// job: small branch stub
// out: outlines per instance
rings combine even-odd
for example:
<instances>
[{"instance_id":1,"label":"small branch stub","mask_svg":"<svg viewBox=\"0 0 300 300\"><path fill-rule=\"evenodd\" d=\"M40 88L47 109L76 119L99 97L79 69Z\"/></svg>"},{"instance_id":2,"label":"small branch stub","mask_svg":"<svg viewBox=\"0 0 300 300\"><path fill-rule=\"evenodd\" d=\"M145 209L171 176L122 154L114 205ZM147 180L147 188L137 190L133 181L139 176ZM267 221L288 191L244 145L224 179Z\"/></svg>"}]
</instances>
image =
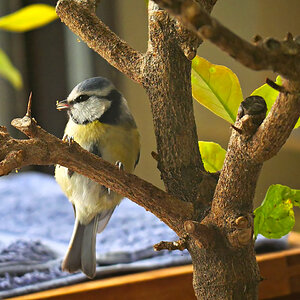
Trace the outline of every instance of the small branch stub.
<instances>
[{"instance_id":1,"label":"small branch stub","mask_svg":"<svg viewBox=\"0 0 300 300\"><path fill-rule=\"evenodd\" d=\"M248 227L248 223L249 223L247 219L248 218L243 217L245 216L242 216L238 217L235 221L235 225L236 223L237 228L241 229L246 228Z\"/></svg>"},{"instance_id":2,"label":"small branch stub","mask_svg":"<svg viewBox=\"0 0 300 300\"><path fill-rule=\"evenodd\" d=\"M247 217L243 216L241 216L236 219L235 220L233 226L234 230L229 234L228 239L231 245L236 248L242 247L248 245L248 243L252 240L252 236L253 232L251 225Z\"/></svg>"},{"instance_id":3,"label":"small branch stub","mask_svg":"<svg viewBox=\"0 0 300 300\"><path fill-rule=\"evenodd\" d=\"M211 247L215 244L213 231L208 227L207 226L195 221L189 220L184 222L184 228L189 235L194 238L195 238L197 245L201 248L206 248Z\"/></svg>"},{"instance_id":4,"label":"small branch stub","mask_svg":"<svg viewBox=\"0 0 300 300\"><path fill-rule=\"evenodd\" d=\"M286 93L284 94L290 93L282 86L280 86L270 79L268 78L266 78L266 83L271 87L281 93Z\"/></svg>"},{"instance_id":5,"label":"small branch stub","mask_svg":"<svg viewBox=\"0 0 300 300\"><path fill-rule=\"evenodd\" d=\"M239 128L232 124L231 123L231 127L240 134L244 133L243 132L242 129Z\"/></svg>"},{"instance_id":6,"label":"small branch stub","mask_svg":"<svg viewBox=\"0 0 300 300\"><path fill-rule=\"evenodd\" d=\"M151 154L152 158L158 162L159 161L159 157L158 153L157 153L154 151L152 151Z\"/></svg>"},{"instance_id":7,"label":"small branch stub","mask_svg":"<svg viewBox=\"0 0 300 300\"><path fill-rule=\"evenodd\" d=\"M155 251L167 250L171 251L176 250L184 251L187 247L187 243L188 235L186 234L177 241L170 242L166 241L162 241L154 245L153 247Z\"/></svg>"},{"instance_id":8,"label":"small branch stub","mask_svg":"<svg viewBox=\"0 0 300 300\"><path fill-rule=\"evenodd\" d=\"M259 96L249 96L242 102L238 110L237 121L235 125L231 127L241 134L245 134L247 136L252 136L256 131L266 117L267 107L265 100Z\"/></svg>"}]
</instances>

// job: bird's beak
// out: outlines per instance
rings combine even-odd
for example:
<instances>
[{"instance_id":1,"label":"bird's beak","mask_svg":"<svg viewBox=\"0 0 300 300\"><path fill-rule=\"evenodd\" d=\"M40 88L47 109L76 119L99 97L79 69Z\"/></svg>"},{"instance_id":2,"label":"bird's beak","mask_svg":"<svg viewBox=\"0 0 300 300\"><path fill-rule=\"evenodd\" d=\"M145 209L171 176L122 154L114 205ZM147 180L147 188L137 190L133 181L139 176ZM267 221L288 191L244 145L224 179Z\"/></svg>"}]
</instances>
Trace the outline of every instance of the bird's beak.
<instances>
[{"instance_id":1,"label":"bird's beak","mask_svg":"<svg viewBox=\"0 0 300 300\"><path fill-rule=\"evenodd\" d=\"M70 104L66 101L68 100L63 100L61 101L56 103L56 109L60 111L69 109L70 108Z\"/></svg>"}]
</instances>

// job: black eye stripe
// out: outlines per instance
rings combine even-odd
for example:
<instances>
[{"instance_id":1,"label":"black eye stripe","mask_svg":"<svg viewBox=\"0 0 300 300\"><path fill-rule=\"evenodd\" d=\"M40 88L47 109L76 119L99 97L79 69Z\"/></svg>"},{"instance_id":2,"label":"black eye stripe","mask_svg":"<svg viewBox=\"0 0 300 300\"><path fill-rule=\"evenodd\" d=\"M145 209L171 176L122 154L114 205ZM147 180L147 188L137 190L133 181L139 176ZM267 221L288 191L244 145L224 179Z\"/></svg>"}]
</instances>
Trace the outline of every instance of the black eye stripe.
<instances>
[{"instance_id":1,"label":"black eye stripe","mask_svg":"<svg viewBox=\"0 0 300 300\"><path fill-rule=\"evenodd\" d=\"M117 90L113 89L107 95L99 96L98 95L99 99L105 99L109 101L113 102L119 99L121 95L120 94ZM90 98L91 95L82 94L73 100L69 101L69 104L72 105L76 103L80 103L86 101Z\"/></svg>"},{"instance_id":2,"label":"black eye stripe","mask_svg":"<svg viewBox=\"0 0 300 300\"><path fill-rule=\"evenodd\" d=\"M83 94L85 95L81 95L77 97L74 101L76 103L84 102L84 101L88 100L90 96Z\"/></svg>"}]
</instances>

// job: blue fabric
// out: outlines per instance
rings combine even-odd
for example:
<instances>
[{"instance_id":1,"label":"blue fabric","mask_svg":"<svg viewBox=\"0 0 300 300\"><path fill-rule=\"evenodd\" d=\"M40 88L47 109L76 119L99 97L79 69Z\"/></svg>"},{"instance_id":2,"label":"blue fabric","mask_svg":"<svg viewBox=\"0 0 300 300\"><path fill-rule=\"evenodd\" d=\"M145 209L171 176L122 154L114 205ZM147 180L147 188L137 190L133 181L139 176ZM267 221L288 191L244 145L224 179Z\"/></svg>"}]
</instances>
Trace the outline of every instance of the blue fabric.
<instances>
[{"instance_id":1,"label":"blue fabric","mask_svg":"<svg viewBox=\"0 0 300 300\"><path fill-rule=\"evenodd\" d=\"M88 279L81 273L71 275L61 271L60 267L61 261L66 250L73 230L74 218L72 206L62 192L52 176L39 173L29 172L0 177L0 298L8 297L83 281ZM116 209L107 227L97 238L97 277L100 277L129 272L147 270L156 268L190 263L191 259L187 251L165 251L155 252L151 246L163 240L171 241L177 239L176 234L153 215L126 198ZM287 244L286 238L275 243L277 248L285 248ZM269 240L259 238L258 243L260 247L264 245L264 241L270 244Z\"/></svg>"},{"instance_id":2,"label":"blue fabric","mask_svg":"<svg viewBox=\"0 0 300 300\"><path fill-rule=\"evenodd\" d=\"M52 176L38 173L28 172L0 178L0 297L19 294L45 288L81 281L87 278L82 274L71 275L60 271L60 264L69 242L73 230L74 218L72 206L62 192ZM162 240L177 240L176 234L153 215L126 198L116 209L104 232L97 236L97 275L101 276L135 270L144 270L173 265L190 263L190 258L187 251L155 252L152 247L156 243Z\"/></svg>"}]
</instances>

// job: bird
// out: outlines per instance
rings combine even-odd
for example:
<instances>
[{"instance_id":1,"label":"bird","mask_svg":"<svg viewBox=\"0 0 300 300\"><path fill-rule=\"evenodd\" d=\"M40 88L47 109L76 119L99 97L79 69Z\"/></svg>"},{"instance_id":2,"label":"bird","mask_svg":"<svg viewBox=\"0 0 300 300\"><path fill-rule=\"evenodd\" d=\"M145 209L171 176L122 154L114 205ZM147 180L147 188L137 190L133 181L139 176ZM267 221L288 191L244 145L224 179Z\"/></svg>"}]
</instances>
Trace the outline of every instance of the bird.
<instances>
[{"instance_id":1,"label":"bird","mask_svg":"<svg viewBox=\"0 0 300 300\"><path fill-rule=\"evenodd\" d=\"M115 87L111 81L103 77L94 77L85 80L76 85L65 100L56 103L57 110L67 111L69 119L65 128L63 139L70 142L74 140L83 148L92 153L128 172L133 172L139 160L140 154L140 137L136 123L130 111L126 100ZM115 208L123 198L121 195L103 186L80 174L60 165L55 166L55 178L62 190L73 205L75 217L75 223L68 249L61 266L62 270L71 273L81 270L88 278L94 278L96 273L96 235L103 231L110 219Z\"/></svg>"}]
</instances>

